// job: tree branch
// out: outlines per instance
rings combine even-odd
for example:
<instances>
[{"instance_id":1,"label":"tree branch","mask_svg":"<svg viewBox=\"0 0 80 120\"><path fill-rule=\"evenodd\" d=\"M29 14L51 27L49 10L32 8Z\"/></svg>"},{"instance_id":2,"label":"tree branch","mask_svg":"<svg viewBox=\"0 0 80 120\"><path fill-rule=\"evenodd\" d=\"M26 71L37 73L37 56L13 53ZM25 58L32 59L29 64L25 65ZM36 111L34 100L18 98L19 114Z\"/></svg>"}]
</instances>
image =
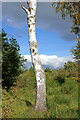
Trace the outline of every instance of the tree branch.
<instances>
[{"instance_id":1,"label":"tree branch","mask_svg":"<svg viewBox=\"0 0 80 120\"><path fill-rule=\"evenodd\" d=\"M29 10L27 9L22 5L21 6L23 10L25 10L26 13L29 13Z\"/></svg>"},{"instance_id":2,"label":"tree branch","mask_svg":"<svg viewBox=\"0 0 80 120\"><path fill-rule=\"evenodd\" d=\"M28 6L31 13L31 8L29 2L27 1Z\"/></svg>"}]
</instances>

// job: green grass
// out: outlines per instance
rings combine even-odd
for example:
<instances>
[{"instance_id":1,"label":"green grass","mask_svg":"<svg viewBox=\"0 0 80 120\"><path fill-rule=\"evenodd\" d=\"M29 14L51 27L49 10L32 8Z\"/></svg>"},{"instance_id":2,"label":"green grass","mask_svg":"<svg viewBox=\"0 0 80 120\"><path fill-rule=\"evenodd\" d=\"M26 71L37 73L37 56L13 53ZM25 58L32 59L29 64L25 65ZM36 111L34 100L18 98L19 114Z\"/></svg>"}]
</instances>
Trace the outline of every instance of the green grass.
<instances>
[{"instance_id":1,"label":"green grass","mask_svg":"<svg viewBox=\"0 0 80 120\"><path fill-rule=\"evenodd\" d=\"M50 73L46 72L46 77L47 95L47 112L39 112L41 111L36 112L34 111L36 95L36 84L35 77L33 72L29 71L24 72L23 74L19 76L17 81L16 86L9 88L11 89L7 92L4 88L2 91L3 91L2 98L3 118L77 118L78 116L78 84L76 80L78 78L65 78L65 83L61 84L61 85L54 79L57 73L57 71L55 70Z\"/></svg>"}]
</instances>

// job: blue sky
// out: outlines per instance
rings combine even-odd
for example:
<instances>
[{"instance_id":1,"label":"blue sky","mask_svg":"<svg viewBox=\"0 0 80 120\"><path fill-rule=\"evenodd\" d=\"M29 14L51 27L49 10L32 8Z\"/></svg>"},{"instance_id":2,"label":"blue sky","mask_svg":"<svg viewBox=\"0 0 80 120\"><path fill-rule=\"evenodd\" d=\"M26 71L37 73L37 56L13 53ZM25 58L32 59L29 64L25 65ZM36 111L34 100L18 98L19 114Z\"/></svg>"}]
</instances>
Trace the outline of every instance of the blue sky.
<instances>
[{"instance_id":1,"label":"blue sky","mask_svg":"<svg viewBox=\"0 0 80 120\"><path fill-rule=\"evenodd\" d=\"M48 56L46 57L53 56L57 56L58 58L62 58L66 57L66 61L70 60L68 59L72 60L70 50L72 47L72 46L76 45L76 41L75 40L76 37L73 32L72 34L70 31L71 31L70 26L71 28L72 24L68 15L65 20L62 20L62 18L60 14L56 14L55 8L52 8L51 3L38 3L37 11L36 16L36 34L38 46L40 56L41 55ZM20 46L20 51L21 55L30 55L29 45L28 40L27 21L27 16L23 10L21 9L20 5L22 4L26 6L26 4L24 3L3 3L2 8L2 26L6 33L8 33L9 36L13 36L15 37L17 41ZM64 62L62 61L64 64L65 60L64 59ZM28 61L29 63L32 61ZM59 67L61 67L64 65L62 64L63 65ZM27 56L26 56L27 58L29 57ZM49 64L50 63L46 64L49 65ZM43 65L45 62L44 60L44 62ZM44 58L45 60L45 57Z\"/></svg>"},{"instance_id":2,"label":"blue sky","mask_svg":"<svg viewBox=\"0 0 80 120\"><path fill-rule=\"evenodd\" d=\"M71 41L63 40L59 35L57 31L54 31L50 30L52 31L47 30L49 31L39 28L36 29L36 34L38 46L39 52L40 54L53 55L53 54L59 56L59 57L66 56L71 56L71 54L70 50L72 47L73 46L77 43L76 42L75 40ZM25 36L24 33L21 33L21 35L17 32L19 31L18 29L20 28L14 28L10 26L5 26L5 23L3 23L3 27L5 31L9 34L11 34L8 36L13 36L15 37L17 41L20 46L21 50L20 49L20 54L24 55L26 54L30 54L29 46L28 37L27 25L26 25L20 30L23 31L25 30Z\"/></svg>"}]
</instances>

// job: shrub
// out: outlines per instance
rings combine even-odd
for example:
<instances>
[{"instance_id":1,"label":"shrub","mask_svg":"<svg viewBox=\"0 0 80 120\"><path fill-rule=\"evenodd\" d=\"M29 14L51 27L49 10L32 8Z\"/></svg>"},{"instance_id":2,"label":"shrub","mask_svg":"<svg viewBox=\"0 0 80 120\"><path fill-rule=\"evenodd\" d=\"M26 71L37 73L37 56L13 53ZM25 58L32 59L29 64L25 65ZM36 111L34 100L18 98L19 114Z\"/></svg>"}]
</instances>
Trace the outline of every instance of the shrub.
<instances>
[{"instance_id":1,"label":"shrub","mask_svg":"<svg viewBox=\"0 0 80 120\"><path fill-rule=\"evenodd\" d=\"M31 66L29 70L29 71L34 72L34 68Z\"/></svg>"},{"instance_id":2,"label":"shrub","mask_svg":"<svg viewBox=\"0 0 80 120\"><path fill-rule=\"evenodd\" d=\"M56 80L61 84L65 82L65 76L60 74L58 74L57 76L56 74L55 80Z\"/></svg>"},{"instance_id":3,"label":"shrub","mask_svg":"<svg viewBox=\"0 0 80 120\"><path fill-rule=\"evenodd\" d=\"M48 66L45 70L45 72L52 72L50 68Z\"/></svg>"}]
</instances>

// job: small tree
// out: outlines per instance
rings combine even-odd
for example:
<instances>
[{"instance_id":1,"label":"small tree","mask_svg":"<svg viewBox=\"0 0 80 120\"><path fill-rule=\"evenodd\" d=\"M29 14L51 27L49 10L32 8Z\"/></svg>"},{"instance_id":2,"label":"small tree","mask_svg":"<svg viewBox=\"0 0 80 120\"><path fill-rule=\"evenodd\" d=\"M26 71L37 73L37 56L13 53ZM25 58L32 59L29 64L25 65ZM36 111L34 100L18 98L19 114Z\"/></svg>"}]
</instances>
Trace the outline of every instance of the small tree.
<instances>
[{"instance_id":1,"label":"small tree","mask_svg":"<svg viewBox=\"0 0 80 120\"><path fill-rule=\"evenodd\" d=\"M3 87L6 86L8 90L10 87L11 86L12 86L16 80L17 76L21 73L21 66L23 66L24 61L27 61L23 59L19 53L20 48L16 40L17 39L12 38L14 37L8 38L7 39L7 35L3 29L2 30L0 34L0 41L2 41L2 80L3 78L2 85Z\"/></svg>"},{"instance_id":2,"label":"small tree","mask_svg":"<svg viewBox=\"0 0 80 120\"><path fill-rule=\"evenodd\" d=\"M77 63L69 61L68 62L64 64L65 73L68 72L70 74L66 77L72 76L76 76L77 75L77 71L78 67L77 68Z\"/></svg>"},{"instance_id":3,"label":"small tree","mask_svg":"<svg viewBox=\"0 0 80 120\"><path fill-rule=\"evenodd\" d=\"M71 27L72 29L71 33L72 32L74 32L75 35L77 35L78 41L76 49L72 48L72 52L74 55L76 59L77 57L78 68L78 72L79 82L80 80L80 1L78 2L60 2L62 1L55 3L52 4L55 6L57 14L59 12L60 12L62 16L62 17L64 20L66 16L69 15L72 22L73 22L73 26Z\"/></svg>"},{"instance_id":4,"label":"small tree","mask_svg":"<svg viewBox=\"0 0 80 120\"><path fill-rule=\"evenodd\" d=\"M34 72L34 68L31 66L29 70L29 71Z\"/></svg>"},{"instance_id":5,"label":"small tree","mask_svg":"<svg viewBox=\"0 0 80 120\"><path fill-rule=\"evenodd\" d=\"M69 61L68 62L64 64L64 69L67 70L68 70L69 74L69 76L71 76L71 72L73 67L72 68L72 63L73 62Z\"/></svg>"}]
</instances>

